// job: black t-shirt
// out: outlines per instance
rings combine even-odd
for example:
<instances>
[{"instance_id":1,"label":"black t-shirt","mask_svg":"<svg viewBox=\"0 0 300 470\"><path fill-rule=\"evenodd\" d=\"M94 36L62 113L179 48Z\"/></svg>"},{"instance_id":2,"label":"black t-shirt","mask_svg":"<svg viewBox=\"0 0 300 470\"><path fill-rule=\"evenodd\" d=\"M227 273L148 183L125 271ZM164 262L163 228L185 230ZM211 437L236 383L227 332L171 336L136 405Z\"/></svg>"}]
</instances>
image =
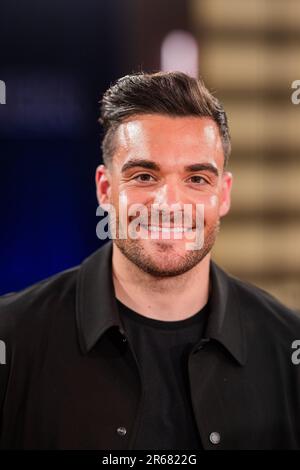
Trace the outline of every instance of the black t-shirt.
<instances>
[{"instance_id":1,"label":"black t-shirt","mask_svg":"<svg viewBox=\"0 0 300 470\"><path fill-rule=\"evenodd\" d=\"M186 319L177 321L162 321L148 318L135 312L117 300L118 306L124 327L139 363L142 375L144 394L140 423L134 448L145 450L193 450L202 448L199 434L195 422L190 393L190 386L188 376L188 355L194 344L200 340L205 330L205 326L209 311L209 302L196 314Z\"/></svg>"}]
</instances>

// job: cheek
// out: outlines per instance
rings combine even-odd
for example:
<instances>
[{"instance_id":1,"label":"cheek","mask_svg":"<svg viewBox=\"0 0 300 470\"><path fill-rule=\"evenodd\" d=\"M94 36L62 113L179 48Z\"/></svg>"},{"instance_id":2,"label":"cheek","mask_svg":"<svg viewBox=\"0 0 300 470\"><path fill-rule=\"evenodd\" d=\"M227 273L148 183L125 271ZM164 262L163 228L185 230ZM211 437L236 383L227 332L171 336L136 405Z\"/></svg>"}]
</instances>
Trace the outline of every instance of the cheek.
<instances>
[{"instance_id":1,"label":"cheek","mask_svg":"<svg viewBox=\"0 0 300 470\"><path fill-rule=\"evenodd\" d=\"M153 191L151 192L145 188L130 187L122 188L119 187L117 196L121 198L123 201L127 200L128 205L141 204L146 206L150 203L153 202Z\"/></svg>"},{"instance_id":2,"label":"cheek","mask_svg":"<svg viewBox=\"0 0 300 470\"><path fill-rule=\"evenodd\" d=\"M128 198L127 194L125 190L121 191L120 192L118 195L118 206L119 206L121 210L124 209L126 209L128 205Z\"/></svg>"},{"instance_id":3,"label":"cheek","mask_svg":"<svg viewBox=\"0 0 300 470\"><path fill-rule=\"evenodd\" d=\"M217 195L212 195L205 201L204 208L204 218L208 221L217 218L219 214L219 199Z\"/></svg>"},{"instance_id":4,"label":"cheek","mask_svg":"<svg viewBox=\"0 0 300 470\"><path fill-rule=\"evenodd\" d=\"M208 203L209 207L213 209L218 207L219 199L217 195L213 195L209 197Z\"/></svg>"},{"instance_id":5,"label":"cheek","mask_svg":"<svg viewBox=\"0 0 300 470\"><path fill-rule=\"evenodd\" d=\"M134 214L138 207L142 205L146 207L145 203L140 196L137 195L135 191L133 191L126 189L118 190L113 201L114 207L118 209L123 215L127 214L127 216Z\"/></svg>"}]
</instances>

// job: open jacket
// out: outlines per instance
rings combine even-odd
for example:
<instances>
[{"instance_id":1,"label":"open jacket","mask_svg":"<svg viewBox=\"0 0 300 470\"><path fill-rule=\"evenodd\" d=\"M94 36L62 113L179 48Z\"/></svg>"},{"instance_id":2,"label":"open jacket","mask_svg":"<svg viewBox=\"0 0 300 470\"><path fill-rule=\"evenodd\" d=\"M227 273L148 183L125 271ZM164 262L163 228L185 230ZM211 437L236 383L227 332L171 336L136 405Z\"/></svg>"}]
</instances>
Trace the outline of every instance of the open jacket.
<instances>
[{"instance_id":1,"label":"open jacket","mask_svg":"<svg viewBox=\"0 0 300 470\"><path fill-rule=\"evenodd\" d=\"M111 241L89 257L79 266L60 273L21 291L0 297L0 340L5 347L6 356L0 365L0 449L133 449L144 393L137 363L117 310L111 271ZM204 338L200 338L189 355L188 366L192 404L197 426L204 449L300 449L300 366L292 362L293 340L300 340L300 317L262 290L228 275L211 260L210 270L211 294L211 309Z\"/></svg>"}]
</instances>

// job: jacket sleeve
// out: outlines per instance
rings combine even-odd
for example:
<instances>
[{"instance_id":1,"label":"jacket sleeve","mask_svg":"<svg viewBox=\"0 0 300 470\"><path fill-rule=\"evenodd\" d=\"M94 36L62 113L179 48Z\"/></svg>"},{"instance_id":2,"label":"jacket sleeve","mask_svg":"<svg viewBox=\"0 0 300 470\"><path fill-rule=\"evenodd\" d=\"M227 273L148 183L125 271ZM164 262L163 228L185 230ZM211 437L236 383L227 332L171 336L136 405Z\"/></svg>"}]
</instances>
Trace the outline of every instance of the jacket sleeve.
<instances>
[{"instance_id":1,"label":"jacket sleeve","mask_svg":"<svg viewBox=\"0 0 300 470\"><path fill-rule=\"evenodd\" d=\"M3 408L6 392L9 374L8 354L7 349L7 344L5 340L1 339L0 340L0 423L1 423L2 420ZM1 329L0 331L0 338L1 336ZM1 429L1 425L0 425L0 429Z\"/></svg>"},{"instance_id":2,"label":"jacket sleeve","mask_svg":"<svg viewBox=\"0 0 300 470\"><path fill-rule=\"evenodd\" d=\"M2 437L2 429L4 406L10 373L11 353L11 339L12 335L11 332L13 324L12 319L11 309L7 307L7 303L6 301L9 295L0 297L0 444Z\"/></svg>"}]
</instances>

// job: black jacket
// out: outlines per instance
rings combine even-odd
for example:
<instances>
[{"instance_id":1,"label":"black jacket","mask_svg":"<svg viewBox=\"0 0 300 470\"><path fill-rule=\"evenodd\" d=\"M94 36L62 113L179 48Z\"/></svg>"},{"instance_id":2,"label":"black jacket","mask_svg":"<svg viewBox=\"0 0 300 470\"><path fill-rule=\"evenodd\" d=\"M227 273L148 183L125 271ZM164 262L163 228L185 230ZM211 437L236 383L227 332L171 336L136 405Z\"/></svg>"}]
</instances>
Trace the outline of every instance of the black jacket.
<instances>
[{"instance_id":1,"label":"black jacket","mask_svg":"<svg viewBox=\"0 0 300 470\"><path fill-rule=\"evenodd\" d=\"M116 306L111 273L111 241L83 262L81 266L60 273L18 293L9 294L0 298L0 339L6 344L6 364L0 364L0 448L37 449L133 449L142 397L142 390L137 364L123 329ZM291 361L293 340L300 339L300 318L264 291L230 276L211 261L212 307L204 340L200 340L190 354L188 365L193 409L204 449L285 449L300 448L300 368Z\"/></svg>"}]
</instances>

